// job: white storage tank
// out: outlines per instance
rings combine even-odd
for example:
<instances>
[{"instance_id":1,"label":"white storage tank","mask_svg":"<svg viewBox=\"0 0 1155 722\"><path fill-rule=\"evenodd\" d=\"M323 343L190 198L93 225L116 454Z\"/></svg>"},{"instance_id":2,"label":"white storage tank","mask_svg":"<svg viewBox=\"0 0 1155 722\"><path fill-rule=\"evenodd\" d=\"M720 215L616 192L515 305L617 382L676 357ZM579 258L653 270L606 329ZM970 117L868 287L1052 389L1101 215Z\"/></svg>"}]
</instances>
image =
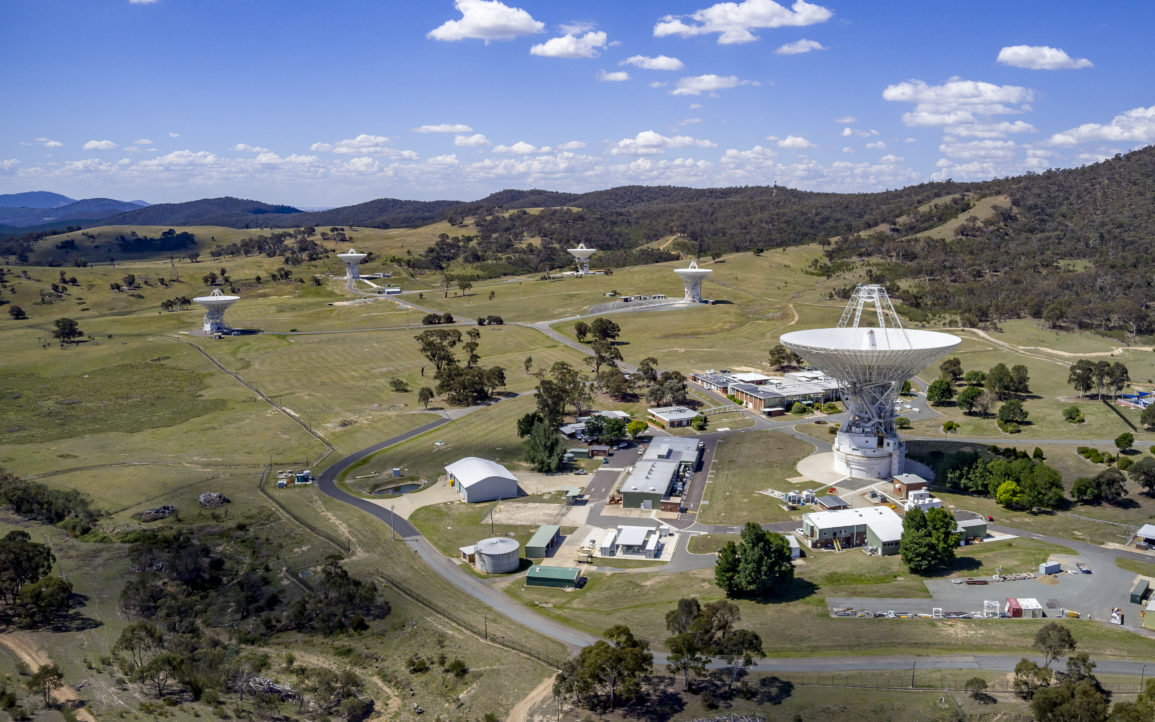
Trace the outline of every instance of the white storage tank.
<instances>
[{"instance_id":1,"label":"white storage tank","mask_svg":"<svg viewBox=\"0 0 1155 722\"><path fill-rule=\"evenodd\" d=\"M520 544L514 539L503 537L495 537L482 540L476 544L475 557L475 566L479 572L492 574L505 573L517 571L520 560Z\"/></svg>"}]
</instances>

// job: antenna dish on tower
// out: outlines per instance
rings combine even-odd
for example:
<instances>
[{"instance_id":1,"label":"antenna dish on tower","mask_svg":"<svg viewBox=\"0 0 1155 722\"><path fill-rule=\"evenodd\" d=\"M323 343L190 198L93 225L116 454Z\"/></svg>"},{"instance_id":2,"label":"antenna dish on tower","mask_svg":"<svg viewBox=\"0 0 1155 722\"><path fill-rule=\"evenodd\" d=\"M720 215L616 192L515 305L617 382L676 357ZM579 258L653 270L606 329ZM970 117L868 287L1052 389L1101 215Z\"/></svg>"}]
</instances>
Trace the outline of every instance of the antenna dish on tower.
<instances>
[{"instance_id":1,"label":"antenna dish on tower","mask_svg":"<svg viewBox=\"0 0 1155 722\"><path fill-rule=\"evenodd\" d=\"M949 334L904 328L883 286L877 285L860 285L855 290L843 313L838 327L791 332L781 336L781 342L810 364L837 380L850 419L838 430L834 446L835 470L851 477L886 479L904 472L905 446L894 429L895 403L903 382L961 344L960 338ZM870 308L877 317L878 327L860 326L864 308Z\"/></svg>"}]
</instances>

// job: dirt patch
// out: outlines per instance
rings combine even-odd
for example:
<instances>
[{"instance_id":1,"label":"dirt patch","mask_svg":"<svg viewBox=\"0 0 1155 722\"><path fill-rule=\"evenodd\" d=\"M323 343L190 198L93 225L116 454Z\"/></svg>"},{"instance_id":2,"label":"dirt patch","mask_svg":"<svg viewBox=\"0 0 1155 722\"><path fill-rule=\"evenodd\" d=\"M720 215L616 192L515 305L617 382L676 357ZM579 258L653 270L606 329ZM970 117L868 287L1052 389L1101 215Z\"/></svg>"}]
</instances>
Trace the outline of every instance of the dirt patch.
<instances>
[{"instance_id":1,"label":"dirt patch","mask_svg":"<svg viewBox=\"0 0 1155 722\"><path fill-rule=\"evenodd\" d=\"M546 700L552 695L553 676L547 676L544 680L510 710L506 718L507 722L536 722L540 720L547 720L553 718L552 714L539 712L535 713L535 708L541 707Z\"/></svg>"},{"instance_id":2,"label":"dirt patch","mask_svg":"<svg viewBox=\"0 0 1155 722\"><path fill-rule=\"evenodd\" d=\"M1036 579L1042 584L1052 586L1057 586L1060 584L1059 579L1056 575L1047 575L1045 576L1040 576Z\"/></svg>"},{"instance_id":3,"label":"dirt patch","mask_svg":"<svg viewBox=\"0 0 1155 722\"><path fill-rule=\"evenodd\" d=\"M11 651L32 670L53 663L47 654L43 652L29 635L19 632L10 632L0 635L0 643ZM73 714L76 718L85 722L96 722L96 718L86 709L80 706L86 703L72 686L62 686L53 692L51 696L59 704L73 708Z\"/></svg>"},{"instance_id":4,"label":"dirt patch","mask_svg":"<svg viewBox=\"0 0 1155 722\"><path fill-rule=\"evenodd\" d=\"M528 502L530 503L502 503L492 513L494 522L499 524L522 525L560 524L568 508L562 504L538 503Z\"/></svg>"}]
</instances>

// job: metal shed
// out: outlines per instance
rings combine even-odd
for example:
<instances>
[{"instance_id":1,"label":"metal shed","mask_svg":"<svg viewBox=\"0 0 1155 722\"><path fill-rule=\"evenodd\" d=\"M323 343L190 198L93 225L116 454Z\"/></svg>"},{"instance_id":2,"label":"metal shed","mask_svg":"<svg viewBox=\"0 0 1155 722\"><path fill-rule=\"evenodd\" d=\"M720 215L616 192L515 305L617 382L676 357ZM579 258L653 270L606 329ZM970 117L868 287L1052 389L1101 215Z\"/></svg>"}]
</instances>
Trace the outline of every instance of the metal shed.
<instances>
[{"instance_id":1,"label":"metal shed","mask_svg":"<svg viewBox=\"0 0 1155 722\"><path fill-rule=\"evenodd\" d=\"M1130 594L1130 601L1134 604L1141 604L1149 589L1149 583L1147 579L1142 578L1137 581Z\"/></svg>"},{"instance_id":2,"label":"metal shed","mask_svg":"<svg viewBox=\"0 0 1155 722\"><path fill-rule=\"evenodd\" d=\"M525 585L561 588L576 587L581 576L581 570L577 568L546 566L534 566L527 572Z\"/></svg>"},{"instance_id":3,"label":"metal shed","mask_svg":"<svg viewBox=\"0 0 1155 722\"><path fill-rule=\"evenodd\" d=\"M525 545L525 557L531 559L541 559L546 557L555 547L560 537L560 527L556 525L541 525Z\"/></svg>"}]
</instances>

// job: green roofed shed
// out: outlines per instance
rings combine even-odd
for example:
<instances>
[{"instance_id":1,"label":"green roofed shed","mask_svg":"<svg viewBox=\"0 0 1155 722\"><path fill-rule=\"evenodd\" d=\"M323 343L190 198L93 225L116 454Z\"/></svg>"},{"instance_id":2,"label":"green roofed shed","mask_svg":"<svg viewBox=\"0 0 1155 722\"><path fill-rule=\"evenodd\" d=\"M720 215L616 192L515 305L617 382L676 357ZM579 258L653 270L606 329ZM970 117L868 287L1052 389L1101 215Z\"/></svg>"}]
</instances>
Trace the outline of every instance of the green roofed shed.
<instances>
[{"instance_id":1,"label":"green roofed shed","mask_svg":"<svg viewBox=\"0 0 1155 722\"><path fill-rule=\"evenodd\" d=\"M533 586L554 587L559 588L576 587L581 575L581 570L577 568L548 566L534 566L529 569L526 578L526 585Z\"/></svg>"},{"instance_id":2,"label":"green roofed shed","mask_svg":"<svg viewBox=\"0 0 1155 722\"><path fill-rule=\"evenodd\" d=\"M554 549L560 538L560 527L556 525L541 525L525 546L525 556L529 559L543 559Z\"/></svg>"}]
</instances>

